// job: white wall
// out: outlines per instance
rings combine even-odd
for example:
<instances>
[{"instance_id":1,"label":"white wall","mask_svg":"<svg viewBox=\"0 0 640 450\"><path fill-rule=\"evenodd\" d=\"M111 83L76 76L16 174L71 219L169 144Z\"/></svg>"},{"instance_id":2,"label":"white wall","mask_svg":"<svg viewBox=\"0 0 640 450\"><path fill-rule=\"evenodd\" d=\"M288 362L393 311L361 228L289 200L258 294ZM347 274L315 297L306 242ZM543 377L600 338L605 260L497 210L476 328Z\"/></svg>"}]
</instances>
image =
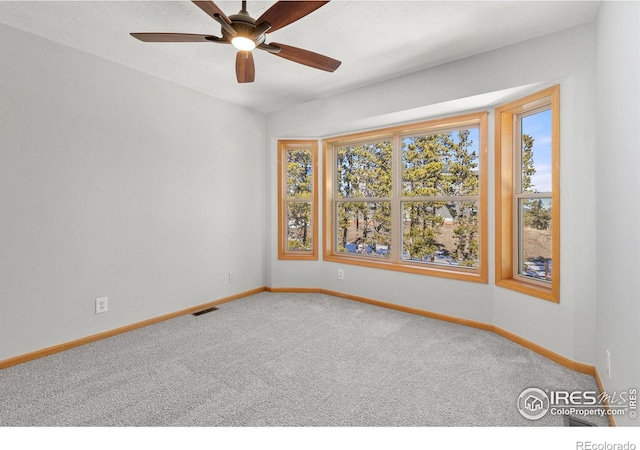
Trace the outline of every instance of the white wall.
<instances>
[{"instance_id":1,"label":"white wall","mask_svg":"<svg viewBox=\"0 0 640 450\"><path fill-rule=\"evenodd\" d=\"M178 310L264 285L275 287L320 287L494 324L574 360L597 365L608 392L640 386L640 307L637 298L640 282L635 272L639 246L640 150L635 136L640 128L639 3L603 2L596 26L583 26L270 114L265 124L263 116L7 27L0 26L0 314L0 360ZM346 280L338 282L334 263L278 261L276 247L276 143L279 138L315 138L487 108L553 83L561 83L562 139L561 143L562 267L561 303L557 305L493 286L493 258L490 250L490 284L484 285L345 265ZM108 295L111 307L107 314L93 314L93 298ZM493 198L490 194L489 243L493 247ZM606 375L605 349L612 354L612 377ZM226 280L228 271L236 271L238 281L231 286ZM623 217L611 231L611 217ZM618 418L619 424L633 424L628 419ZM265 196L255 194L268 185Z\"/></svg>"},{"instance_id":2,"label":"white wall","mask_svg":"<svg viewBox=\"0 0 640 450\"><path fill-rule=\"evenodd\" d=\"M264 202L260 194L264 188L264 116L5 26L0 26L0 259L0 360L193 306L264 285ZM95 316L93 299L108 296L109 312ZM237 272L237 283L228 284L227 272Z\"/></svg>"},{"instance_id":3,"label":"white wall","mask_svg":"<svg viewBox=\"0 0 640 450\"><path fill-rule=\"evenodd\" d=\"M268 282L274 287L314 286L493 324L574 360L594 364L595 322L595 196L593 184L595 169L594 121L595 25L585 25L359 89L290 108L267 116L269 171L276 172L276 143L278 138L297 137L321 137L390 125L405 121L424 120L447 113L452 114L491 108L516 97L555 83L561 83L561 149L562 261L561 303L555 304L493 286L493 169L493 133L489 135L490 158L489 233L489 263L490 283L486 285L345 265L345 281L337 281L335 263L315 262L277 261L276 234L271 232L270 251L271 272ZM277 211L276 182L272 181L268 212ZM273 212L267 220L273 230L277 225L277 217ZM494 122L490 115L490 130Z\"/></svg>"},{"instance_id":4,"label":"white wall","mask_svg":"<svg viewBox=\"0 0 640 450\"><path fill-rule=\"evenodd\" d=\"M640 277L638 273L638 259L640 255L640 143L637 136L640 129L640 2L602 2L598 18L597 75L597 218L597 247L598 275L597 288L597 366L607 392L625 392L632 388L640 389ZM640 419L632 420L627 416L615 417L619 425L640 425ZM607 374L606 350L611 353L611 378Z\"/></svg>"}]
</instances>

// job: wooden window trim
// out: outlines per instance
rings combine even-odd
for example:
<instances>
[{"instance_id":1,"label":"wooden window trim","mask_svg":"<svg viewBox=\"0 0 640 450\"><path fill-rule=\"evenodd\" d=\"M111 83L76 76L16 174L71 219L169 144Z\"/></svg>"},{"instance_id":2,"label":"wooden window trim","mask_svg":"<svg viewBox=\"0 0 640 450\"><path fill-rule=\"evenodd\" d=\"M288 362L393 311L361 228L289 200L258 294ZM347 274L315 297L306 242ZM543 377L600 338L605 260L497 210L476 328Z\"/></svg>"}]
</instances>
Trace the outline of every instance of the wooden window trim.
<instances>
[{"instance_id":1,"label":"wooden window trim","mask_svg":"<svg viewBox=\"0 0 640 450\"><path fill-rule=\"evenodd\" d=\"M559 85L544 90L496 108L495 113L495 145L496 149L495 198L495 228L496 234L495 247L495 285L556 303L560 301L560 126ZM514 119L516 115L550 104L552 117L552 184L551 205L553 277L549 287L533 280L529 281L516 273L514 260L515 234L514 216L516 212L514 202L514 189L515 171L514 162L515 140Z\"/></svg>"},{"instance_id":2,"label":"wooden window trim","mask_svg":"<svg viewBox=\"0 0 640 450\"><path fill-rule=\"evenodd\" d=\"M482 283L488 283L487 242L487 235L488 161L488 138L487 111L399 126L330 138L323 140L323 170L324 192L323 212L324 240L323 260L331 262L445 278ZM335 158L334 146L351 144L384 138L398 139L404 135L425 132L441 132L453 128L458 129L467 126L479 127L479 168L478 221L479 267L475 269L461 268L447 268L443 266L418 264L407 261L387 261L374 259L369 257L337 254L334 249L334 243L336 239L335 218L333 207L334 198ZM398 179L399 167L395 164L394 179ZM397 190L397 182L392 189Z\"/></svg>"},{"instance_id":3,"label":"wooden window trim","mask_svg":"<svg viewBox=\"0 0 640 450\"><path fill-rule=\"evenodd\" d=\"M318 142L315 140L278 140L278 260L318 260ZM312 249L309 251L294 251L288 249L287 206L289 199L284 197L287 191L286 186L286 175L287 165L286 152L294 148L309 149L312 153L312 175L313 179L312 186L311 206L312 216Z\"/></svg>"}]
</instances>

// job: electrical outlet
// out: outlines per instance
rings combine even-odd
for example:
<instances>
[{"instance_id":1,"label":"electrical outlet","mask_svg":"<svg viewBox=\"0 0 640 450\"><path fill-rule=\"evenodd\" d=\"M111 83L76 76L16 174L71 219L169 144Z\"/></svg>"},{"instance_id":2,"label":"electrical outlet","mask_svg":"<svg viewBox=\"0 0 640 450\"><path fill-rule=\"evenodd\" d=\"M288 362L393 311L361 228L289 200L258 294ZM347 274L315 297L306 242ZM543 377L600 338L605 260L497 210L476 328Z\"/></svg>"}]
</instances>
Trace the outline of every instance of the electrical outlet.
<instances>
[{"instance_id":1,"label":"electrical outlet","mask_svg":"<svg viewBox=\"0 0 640 450\"><path fill-rule=\"evenodd\" d=\"M606 350L607 358L607 373L609 380L611 377L611 358L610 351L608 350Z\"/></svg>"},{"instance_id":2,"label":"electrical outlet","mask_svg":"<svg viewBox=\"0 0 640 450\"><path fill-rule=\"evenodd\" d=\"M338 275L337 275L339 280L344 280L344 270L342 269L338 269Z\"/></svg>"},{"instance_id":3,"label":"electrical outlet","mask_svg":"<svg viewBox=\"0 0 640 450\"><path fill-rule=\"evenodd\" d=\"M235 281L235 272L229 272L229 276L228 274L229 279L229 283L234 283Z\"/></svg>"},{"instance_id":4,"label":"electrical outlet","mask_svg":"<svg viewBox=\"0 0 640 450\"><path fill-rule=\"evenodd\" d=\"M108 300L107 296L102 298L97 298L95 301L95 312L96 314L103 313L108 311Z\"/></svg>"}]
</instances>

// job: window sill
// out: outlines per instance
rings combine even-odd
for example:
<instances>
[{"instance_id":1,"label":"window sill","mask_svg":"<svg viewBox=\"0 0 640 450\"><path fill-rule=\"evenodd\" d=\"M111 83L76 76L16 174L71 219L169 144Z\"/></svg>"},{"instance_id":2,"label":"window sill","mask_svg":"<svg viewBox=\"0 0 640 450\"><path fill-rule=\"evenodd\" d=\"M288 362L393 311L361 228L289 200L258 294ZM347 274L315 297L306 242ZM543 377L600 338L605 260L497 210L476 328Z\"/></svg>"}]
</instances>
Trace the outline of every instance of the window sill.
<instances>
[{"instance_id":1,"label":"window sill","mask_svg":"<svg viewBox=\"0 0 640 450\"><path fill-rule=\"evenodd\" d=\"M545 287L530 283L513 279L504 279L502 280L496 281L496 286L512 290L531 296L556 303L559 303L559 294L552 289L552 287Z\"/></svg>"},{"instance_id":2,"label":"window sill","mask_svg":"<svg viewBox=\"0 0 640 450\"><path fill-rule=\"evenodd\" d=\"M408 263L399 263L387 261L377 260L365 257L344 256L333 254L324 255L324 261L387 270L444 278L487 284L488 280L487 274L478 269L466 269L462 268L455 270L430 265L427 267L420 265Z\"/></svg>"},{"instance_id":3,"label":"window sill","mask_svg":"<svg viewBox=\"0 0 640 450\"><path fill-rule=\"evenodd\" d=\"M319 257L314 253L301 253L300 254L292 253L280 253L278 256L278 260L296 260L317 261Z\"/></svg>"}]
</instances>

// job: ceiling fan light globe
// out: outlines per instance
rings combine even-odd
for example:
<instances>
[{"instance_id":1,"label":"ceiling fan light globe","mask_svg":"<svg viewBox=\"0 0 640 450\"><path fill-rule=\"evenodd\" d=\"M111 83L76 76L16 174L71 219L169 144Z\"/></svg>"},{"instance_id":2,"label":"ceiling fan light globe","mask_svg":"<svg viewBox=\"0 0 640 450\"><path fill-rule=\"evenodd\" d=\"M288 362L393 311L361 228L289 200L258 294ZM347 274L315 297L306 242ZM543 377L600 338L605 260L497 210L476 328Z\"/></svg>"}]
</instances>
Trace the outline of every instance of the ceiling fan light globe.
<instances>
[{"instance_id":1,"label":"ceiling fan light globe","mask_svg":"<svg viewBox=\"0 0 640 450\"><path fill-rule=\"evenodd\" d=\"M237 49L243 51L250 51L256 48L256 45L254 41L246 37L241 36L237 36L231 39L232 45Z\"/></svg>"}]
</instances>

